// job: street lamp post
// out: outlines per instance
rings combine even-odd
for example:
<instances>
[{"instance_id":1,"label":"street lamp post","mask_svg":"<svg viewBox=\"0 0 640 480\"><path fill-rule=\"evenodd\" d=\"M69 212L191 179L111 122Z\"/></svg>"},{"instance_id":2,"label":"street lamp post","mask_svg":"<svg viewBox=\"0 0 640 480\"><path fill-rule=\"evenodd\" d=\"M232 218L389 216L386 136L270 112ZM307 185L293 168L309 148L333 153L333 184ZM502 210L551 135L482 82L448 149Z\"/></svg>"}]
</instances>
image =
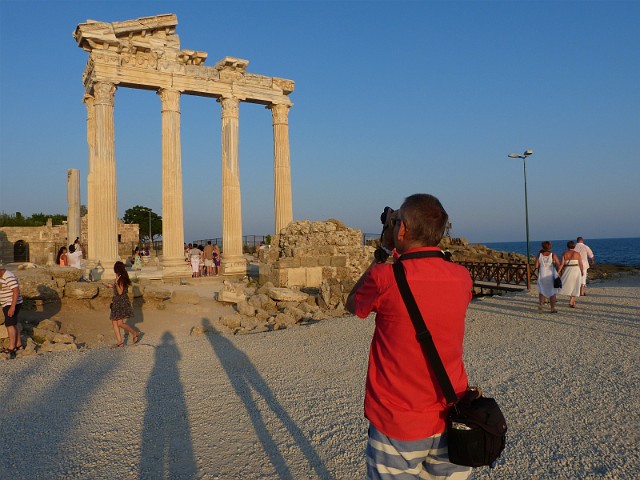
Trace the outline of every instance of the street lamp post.
<instances>
[{"instance_id":1,"label":"street lamp post","mask_svg":"<svg viewBox=\"0 0 640 480\"><path fill-rule=\"evenodd\" d=\"M526 158L533 154L533 150L527 150L521 155L513 153L508 154L508 157L513 158L519 158L523 160L524 184L525 206L526 237L526 241L527 259L526 263L527 273L527 288L530 289L530 242L529 231L528 208L527 182L526 179Z\"/></svg>"}]
</instances>

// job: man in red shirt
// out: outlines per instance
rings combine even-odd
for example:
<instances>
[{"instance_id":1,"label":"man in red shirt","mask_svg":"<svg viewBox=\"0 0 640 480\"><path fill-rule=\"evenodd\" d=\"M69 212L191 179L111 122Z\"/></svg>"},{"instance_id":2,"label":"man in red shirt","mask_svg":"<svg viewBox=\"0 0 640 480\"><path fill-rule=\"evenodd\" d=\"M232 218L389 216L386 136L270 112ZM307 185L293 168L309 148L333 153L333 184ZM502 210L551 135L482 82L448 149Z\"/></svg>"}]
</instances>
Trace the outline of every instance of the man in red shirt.
<instances>
[{"instance_id":1,"label":"man in red shirt","mask_svg":"<svg viewBox=\"0 0 640 480\"><path fill-rule=\"evenodd\" d=\"M352 313L364 319L374 311L376 326L370 350L364 409L370 424L367 451L367 479L434 478L467 479L471 472L470 468L449 463L445 431L446 401L416 337L416 333L395 280L392 264L374 262L353 287L345 306ZM467 269L438 257L403 259L407 280L429 330L456 393L461 395L467 387L467 377L462 358L465 315L471 296L472 282ZM436 197L425 194L416 194L407 198L398 211L391 213L386 231L393 235L396 256L411 252L437 251L448 220L448 215Z\"/></svg>"}]
</instances>

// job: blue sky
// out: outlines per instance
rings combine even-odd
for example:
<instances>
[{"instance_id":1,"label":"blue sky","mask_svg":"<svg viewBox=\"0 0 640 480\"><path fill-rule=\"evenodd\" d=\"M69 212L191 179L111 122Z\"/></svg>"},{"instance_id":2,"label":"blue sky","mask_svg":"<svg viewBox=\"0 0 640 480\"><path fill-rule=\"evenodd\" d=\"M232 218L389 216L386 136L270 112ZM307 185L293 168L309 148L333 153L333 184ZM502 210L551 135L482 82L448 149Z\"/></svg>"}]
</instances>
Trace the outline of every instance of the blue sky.
<instances>
[{"instance_id":1,"label":"blue sky","mask_svg":"<svg viewBox=\"0 0 640 480\"><path fill-rule=\"evenodd\" d=\"M450 215L454 234L476 242L525 240L523 162L506 154L531 149L536 153L526 161L531 238L602 238L640 236L640 29L640 2L628 1L440 1L261 1L257 2L133 1L0 1L0 213L66 213L66 169L80 168L82 201L86 204L86 117L81 76L88 56L70 36L78 24L90 19L109 22L175 12L182 48L208 52L207 66L228 55L250 60L248 72L292 79L297 83L289 116L294 219L324 220L335 217L368 233L379 232L379 213L385 205L398 206L409 193L428 192L438 196ZM183 95L181 102L185 240L221 237L221 181L220 106L215 100ZM161 214L161 122L159 97L150 91L121 88L116 92L115 109L118 215L135 204L145 205ZM260 105L240 104L240 171L244 235L273 233L273 153L271 113Z\"/></svg>"}]
</instances>

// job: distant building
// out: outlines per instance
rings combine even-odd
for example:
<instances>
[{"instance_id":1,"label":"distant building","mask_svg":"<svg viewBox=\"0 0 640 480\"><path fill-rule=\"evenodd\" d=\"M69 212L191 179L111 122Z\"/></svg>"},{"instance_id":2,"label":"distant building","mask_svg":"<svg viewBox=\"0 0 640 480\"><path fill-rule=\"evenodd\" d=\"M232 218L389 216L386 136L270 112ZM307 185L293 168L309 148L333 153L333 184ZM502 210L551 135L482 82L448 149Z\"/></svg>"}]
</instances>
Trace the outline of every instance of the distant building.
<instances>
[{"instance_id":1,"label":"distant building","mask_svg":"<svg viewBox=\"0 0 640 480\"><path fill-rule=\"evenodd\" d=\"M44 265L54 261L59 248L63 246L68 246L74 242L75 238L71 239L67 238L67 224L53 226L50 219L45 226L35 227L0 227L0 262L4 263L21 262L28 262ZM135 246L139 241L139 224L128 224L118 221L118 252L121 257L125 258L131 255ZM84 248L85 258L91 247L87 242L87 215L81 218L81 242Z\"/></svg>"}]
</instances>

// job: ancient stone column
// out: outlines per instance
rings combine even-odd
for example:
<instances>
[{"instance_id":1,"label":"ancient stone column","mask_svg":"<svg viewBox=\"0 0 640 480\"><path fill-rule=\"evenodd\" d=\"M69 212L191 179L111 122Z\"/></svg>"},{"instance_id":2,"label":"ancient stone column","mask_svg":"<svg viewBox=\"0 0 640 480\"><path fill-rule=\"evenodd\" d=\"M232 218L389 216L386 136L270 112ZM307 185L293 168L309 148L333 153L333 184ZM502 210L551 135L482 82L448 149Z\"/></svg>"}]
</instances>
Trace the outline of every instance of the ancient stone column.
<instances>
[{"instance_id":1,"label":"ancient stone column","mask_svg":"<svg viewBox=\"0 0 640 480\"><path fill-rule=\"evenodd\" d=\"M94 96L95 124L95 148L93 162L92 180L94 187L93 203L91 207L94 211L93 220L94 231L91 236L95 244L92 248L93 256L98 264L93 274L96 278L113 278L113 265L119 258L117 236L117 203L114 122L113 112L114 108L114 95L116 88L115 84L108 82L98 82L93 86Z\"/></svg>"},{"instance_id":2,"label":"ancient stone column","mask_svg":"<svg viewBox=\"0 0 640 480\"><path fill-rule=\"evenodd\" d=\"M274 201L275 223L275 233L277 234L293 220L292 207L291 175L290 170L290 155L288 125L288 114L290 105L282 104L273 104L268 107L272 112L274 143Z\"/></svg>"},{"instance_id":3,"label":"ancient stone column","mask_svg":"<svg viewBox=\"0 0 640 480\"><path fill-rule=\"evenodd\" d=\"M93 180L93 176L95 148L95 116L94 97L86 94L83 100L87 110L87 132L88 154L87 192L87 244L83 246L87 249L86 258L91 261L95 261L95 224L94 220L95 216L94 204L95 186Z\"/></svg>"},{"instance_id":4,"label":"ancient stone column","mask_svg":"<svg viewBox=\"0 0 640 480\"><path fill-rule=\"evenodd\" d=\"M242 230L241 197L239 174L238 151L239 99L234 97L223 97L218 100L222 107L222 221L223 249L221 257L221 269L223 274L246 273L246 262L243 257L242 246Z\"/></svg>"},{"instance_id":5,"label":"ancient stone column","mask_svg":"<svg viewBox=\"0 0 640 480\"><path fill-rule=\"evenodd\" d=\"M163 245L163 254L160 262L163 272L163 277L182 276L188 276L190 272L184 260L184 234L181 153L180 118L180 91L168 89L160 89L159 93L162 103L162 207L163 227L162 231Z\"/></svg>"},{"instance_id":6,"label":"ancient stone column","mask_svg":"<svg viewBox=\"0 0 640 480\"><path fill-rule=\"evenodd\" d=\"M77 169L67 169L67 198L68 202L67 223L67 244L73 243L77 237L80 237L81 233L80 204L80 171Z\"/></svg>"}]
</instances>

